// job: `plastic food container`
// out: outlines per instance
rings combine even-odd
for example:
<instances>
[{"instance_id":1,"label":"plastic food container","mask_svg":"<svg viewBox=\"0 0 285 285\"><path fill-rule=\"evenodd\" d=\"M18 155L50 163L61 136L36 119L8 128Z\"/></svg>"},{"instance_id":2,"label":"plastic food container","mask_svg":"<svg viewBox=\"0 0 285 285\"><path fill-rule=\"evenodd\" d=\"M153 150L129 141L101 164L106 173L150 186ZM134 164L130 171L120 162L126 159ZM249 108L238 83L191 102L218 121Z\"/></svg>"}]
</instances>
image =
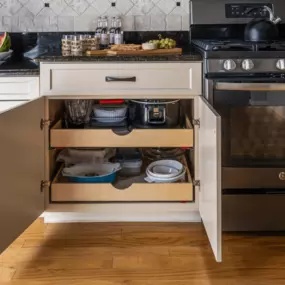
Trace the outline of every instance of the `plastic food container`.
<instances>
[{"instance_id":1,"label":"plastic food container","mask_svg":"<svg viewBox=\"0 0 285 285\"><path fill-rule=\"evenodd\" d=\"M135 160L133 161L126 161L121 163L121 164L122 169L120 171L120 175L125 176L135 176L140 174L141 173L142 161L143 160Z\"/></svg>"},{"instance_id":2,"label":"plastic food container","mask_svg":"<svg viewBox=\"0 0 285 285\"><path fill-rule=\"evenodd\" d=\"M116 162L120 163L121 166L120 175L125 176L136 176L140 174L141 174L141 168L143 163L141 158L141 154L138 149L134 148L121 148L117 153L115 159Z\"/></svg>"}]
</instances>

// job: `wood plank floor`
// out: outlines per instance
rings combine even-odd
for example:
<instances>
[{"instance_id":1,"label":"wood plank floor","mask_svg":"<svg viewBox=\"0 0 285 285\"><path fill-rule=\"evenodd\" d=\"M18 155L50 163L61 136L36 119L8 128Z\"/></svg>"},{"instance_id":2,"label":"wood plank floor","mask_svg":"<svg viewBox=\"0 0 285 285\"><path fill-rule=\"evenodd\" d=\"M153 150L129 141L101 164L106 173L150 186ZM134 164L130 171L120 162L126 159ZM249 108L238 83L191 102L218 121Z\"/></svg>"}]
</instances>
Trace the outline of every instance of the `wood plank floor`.
<instances>
[{"instance_id":1,"label":"wood plank floor","mask_svg":"<svg viewBox=\"0 0 285 285\"><path fill-rule=\"evenodd\" d=\"M216 263L201 224L153 223L110 223L66 224L44 224L42 219L38 219L35 223L8 248L5 252L0 255L0 284L27 285L88 285L186 285L274 285L285 284L285 234L260 236L252 234L225 234L223 245L223 264Z\"/></svg>"}]
</instances>

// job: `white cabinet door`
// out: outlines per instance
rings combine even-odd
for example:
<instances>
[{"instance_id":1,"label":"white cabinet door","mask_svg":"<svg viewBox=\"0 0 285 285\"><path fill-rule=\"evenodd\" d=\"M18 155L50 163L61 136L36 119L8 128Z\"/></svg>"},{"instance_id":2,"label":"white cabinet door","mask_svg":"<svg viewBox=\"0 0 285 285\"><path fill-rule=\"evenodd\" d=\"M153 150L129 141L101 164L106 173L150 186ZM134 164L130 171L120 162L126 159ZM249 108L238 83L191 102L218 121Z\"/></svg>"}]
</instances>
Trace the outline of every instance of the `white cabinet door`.
<instances>
[{"instance_id":1,"label":"white cabinet door","mask_svg":"<svg viewBox=\"0 0 285 285\"><path fill-rule=\"evenodd\" d=\"M200 182L199 203L199 209L202 220L215 256L216 260L220 262L222 258L221 238L222 234L221 219L221 118L203 97L199 97L197 100L196 110L198 110L200 123L198 142L198 173Z\"/></svg>"},{"instance_id":2,"label":"white cabinet door","mask_svg":"<svg viewBox=\"0 0 285 285\"><path fill-rule=\"evenodd\" d=\"M29 101L0 101L0 113L4 112L21 105Z\"/></svg>"},{"instance_id":3,"label":"white cabinet door","mask_svg":"<svg viewBox=\"0 0 285 285\"><path fill-rule=\"evenodd\" d=\"M41 180L44 180L44 133L40 127L40 121L44 113L44 98L40 98L11 110L0 114L0 216L0 253L30 225L44 210L44 195L40 192Z\"/></svg>"}]
</instances>

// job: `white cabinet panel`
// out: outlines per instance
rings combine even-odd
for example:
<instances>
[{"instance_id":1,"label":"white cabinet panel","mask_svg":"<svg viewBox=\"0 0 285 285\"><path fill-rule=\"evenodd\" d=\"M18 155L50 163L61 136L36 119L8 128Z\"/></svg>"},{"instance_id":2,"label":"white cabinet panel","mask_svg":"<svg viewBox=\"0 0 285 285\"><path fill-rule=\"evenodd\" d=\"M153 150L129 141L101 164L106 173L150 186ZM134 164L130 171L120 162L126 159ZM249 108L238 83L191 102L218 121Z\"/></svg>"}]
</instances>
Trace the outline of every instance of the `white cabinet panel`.
<instances>
[{"instance_id":1,"label":"white cabinet panel","mask_svg":"<svg viewBox=\"0 0 285 285\"><path fill-rule=\"evenodd\" d=\"M199 208L200 214L212 248L217 261L221 261L222 257L222 242L221 238L222 234L221 219L221 118L212 108L209 104L202 96L196 99L196 108L200 120L200 124L198 140L198 174L200 182L199 201Z\"/></svg>"},{"instance_id":2,"label":"white cabinet panel","mask_svg":"<svg viewBox=\"0 0 285 285\"><path fill-rule=\"evenodd\" d=\"M153 94L160 98L167 96L177 97L180 95L201 95L201 72L202 64L198 62L188 63L143 63L119 63L113 64L103 63L92 64L88 63L68 64L51 64L41 63L41 95L59 95L63 96L68 95L105 95L111 97L129 95L133 96L137 95L141 96L146 95Z\"/></svg>"},{"instance_id":3,"label":"white cabinet panel","mask_svg":"<svg viewBox=\"0 0 285 285\"><path fill-rule=\"evenodd\" d=\"M0 113L4 112L21 105L28 102L29 101L0 101Z\"/></svg>"},{"instance_id":4,"label":"white cabinet panel","mask_svg":"<svg viewBox=\"0 0 285 285\"><path fill-rule=\"evenodd\" d=\"M7 100L11 101L16 100L30 100L39 97L39 77L1 77L0 80L0 100Z\"/></svg>"}]
</instances>

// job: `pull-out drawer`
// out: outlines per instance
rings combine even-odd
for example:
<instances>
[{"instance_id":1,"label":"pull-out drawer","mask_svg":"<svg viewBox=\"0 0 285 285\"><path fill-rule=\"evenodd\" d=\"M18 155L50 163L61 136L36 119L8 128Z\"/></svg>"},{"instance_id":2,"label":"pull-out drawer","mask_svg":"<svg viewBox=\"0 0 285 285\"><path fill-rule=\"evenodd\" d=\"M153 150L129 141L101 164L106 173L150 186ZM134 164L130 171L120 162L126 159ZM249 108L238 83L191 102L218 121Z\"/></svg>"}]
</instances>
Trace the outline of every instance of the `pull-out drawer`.
<instances>
[{"instance_id":1,"label":"pull-out drawer","mask_svg":"<svg viewBox=\"0 0 285 285\"><path fill-rule=\"evenodd\" d=\"M62 129L62 124L60 120L50 129L50 146L53 147L158 147L156 146L164 147L193 147L193 129L135 129L125 135L117 134L111 129Z\"/></svg>"},{"instance_id":2,"label":"pull-out drawer","mask_svg":"<svg viewBox=\"0 0 285 285\"><path fill-rule=\"evenodd\" d=\"M148 202L155 201L159 202L168 201L193 201L193 186L190 174L187 168L186 182L168 183L135 183L126 189L120 190L116 188L116 184L102 183L91 184L87 183L73 183L67 182L65 178L61 176L61 168L52 183L51 188L51 202L114 202L133 201Z\"/></svg>"},{"instance_id":3,"label":"pull-out drawer","mask_svg":"<svg viewBox=\"0 0 285 285\"><path fill-rule=\"evenodd\" d=\"M147 94L152 94L152 89L154 94L158 97L166 96L171 94L175 96L184 95L201 95L201 63L151 63L141 63L128 63L114 64L102 63L92 64L88 63L72 64L41 64L41 95L103 95L107 96L118 95L123 96L127 95L126 99L135 96Z\"/></svg>"}]
</instances>

